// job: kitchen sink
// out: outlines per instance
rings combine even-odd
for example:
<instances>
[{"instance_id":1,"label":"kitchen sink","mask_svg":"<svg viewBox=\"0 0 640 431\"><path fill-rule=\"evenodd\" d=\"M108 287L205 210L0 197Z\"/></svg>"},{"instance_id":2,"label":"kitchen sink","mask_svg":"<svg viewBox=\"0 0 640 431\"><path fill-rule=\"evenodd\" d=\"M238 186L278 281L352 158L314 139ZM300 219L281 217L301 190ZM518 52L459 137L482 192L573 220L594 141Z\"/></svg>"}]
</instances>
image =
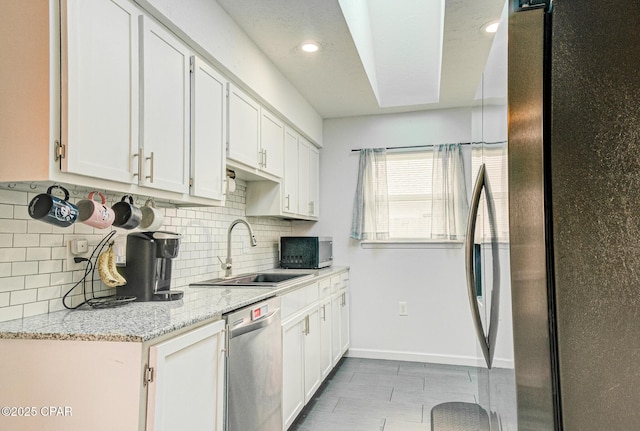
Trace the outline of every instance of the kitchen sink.
<instances>
[{"instance_id":1,"label":"kitchen sink","mask_svg":"<svg viewBox=\"0 0 640 431\"><path fill-rule=\"evenodd\" d=\"M237 286L266 287L277 288L290 283L302 281L313 278L315 274L303 273L276 273L267 272L263 273L255 273L242 275L226 279L217 279L204 281L190 284L199 287L208 286Z\"/></svg>"}]
</instances>

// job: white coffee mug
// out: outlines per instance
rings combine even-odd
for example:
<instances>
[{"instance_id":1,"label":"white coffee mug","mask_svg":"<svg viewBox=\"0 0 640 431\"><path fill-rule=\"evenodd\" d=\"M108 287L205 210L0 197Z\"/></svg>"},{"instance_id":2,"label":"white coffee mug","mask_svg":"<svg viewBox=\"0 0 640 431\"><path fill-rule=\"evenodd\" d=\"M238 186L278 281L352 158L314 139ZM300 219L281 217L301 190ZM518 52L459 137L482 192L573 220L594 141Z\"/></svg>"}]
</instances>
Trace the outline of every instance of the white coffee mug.
<instances>
[{"instance_id":1,"label":"white coffee mug","mask_svg":"<svg viewBox=\"0 0 640 431\"><path fill-rule=\"evenodd\" d=\"M156 231L162 226L163 220L163 216L160 210L155 207L155 203L153 199L149 198L141 208L142 214L142 218L139 227L140 229L148 231Z\"/></svg>"}]
</instances>

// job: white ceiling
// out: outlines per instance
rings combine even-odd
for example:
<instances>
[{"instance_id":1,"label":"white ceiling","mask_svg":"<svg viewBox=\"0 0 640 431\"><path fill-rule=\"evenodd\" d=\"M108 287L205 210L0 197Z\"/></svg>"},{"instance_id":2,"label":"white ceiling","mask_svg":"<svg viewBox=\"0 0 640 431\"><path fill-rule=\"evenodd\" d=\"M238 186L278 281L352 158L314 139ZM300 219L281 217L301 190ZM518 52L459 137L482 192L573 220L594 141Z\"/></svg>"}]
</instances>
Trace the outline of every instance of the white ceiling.
<instances>
[{"instance_id":1,"label":"white ceiling","mask_svg":"<svg viewBox=\"0 0 640 431\"><path fill-rule=\"evenodd\" d=\"M387 43L386 48L393 60L402 77L384 76L370 80L366 72L367 56L358 52L338 0L216 0L223 8L311 104L323 118L470 106L474 104L474 97L494 36L481 31L484 24L499 20L504 6L505 0L445 0L441 54L420 55L419 35L411 36L408 24L428 20L423 11L409 9L423 6L426 1L440 4L441 0L378 0L378 4L394 5L382 11L370 11L368 18L374 38ZM299 45L308 40L318 41L322 47L316 54L300 52ZM432 31L430 37L438 37L432 30L432 24L424 25ZM357 31L350 16L351 30ZM346 5L355 0L341 0ZM385 70L378 65L376 71Z\"/></svg>"}]
</instances>

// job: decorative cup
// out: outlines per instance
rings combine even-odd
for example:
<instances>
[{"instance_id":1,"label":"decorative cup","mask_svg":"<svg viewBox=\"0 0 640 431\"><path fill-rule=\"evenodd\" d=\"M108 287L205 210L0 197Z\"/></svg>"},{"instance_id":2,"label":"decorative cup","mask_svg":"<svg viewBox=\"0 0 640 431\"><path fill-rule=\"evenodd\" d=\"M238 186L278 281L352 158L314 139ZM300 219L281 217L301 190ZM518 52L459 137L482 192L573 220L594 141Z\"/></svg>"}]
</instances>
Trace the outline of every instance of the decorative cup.
<instances>
[{"instance_id":1,"label":"decorative cup","mask_svg":"<svg viewBox=\"0 0 640 431\"><path fill-rule=\"evenodd\" d=\"M133 205L133 197L130 195L125 195L121 200L112 206L112 209L115 214L115 218L113 224L113 226L125 229L135 229L140 223L142 216L141 209Z\"/></svg>"},{"instance_id":2,"label":"decorative cup","mask_svg":"<svg viewBox=\"0 0 640 431\"><path fill-rule=\"evenodd\" d=\"M39 194L32 199L28 207L29 215L33 218L60 227L67 227L74 223L78 217L78 208L73 204L68 202L69 196L69 191L60 185L49 186L46 193ZM54 188L58 188L64 192L65 197L62 199L50 193Z\"/></svg>"},{"instance_id":3,"label":"decorative cup","mask_svg":"<svg viewBox=\"0 0 640 431\"><path fill-rule=\"evenodd\" d=\"M163 216L160 210L155 207L155 201L149 197L141 209L142 217L139 228L148 231L156 231L162 226L163 220Z\"/></svg>"},{"instance_id":4,"label":"decorative cup","mask_svg":"<svg viewBox=\"0 0 640 431\"><path fill-rule=\"evenodd\" d=\"M77 205L79 211L78 220L79 221L90 226L100 229L108 228L112 225L115 219L115 214L113 210L106 205L107 201L105 195L99 192L94 191L89 194L87 199L79 201ZM96 193L100 196L102 202L98 202L93 199Z\"/></svg>"}]
</instances>

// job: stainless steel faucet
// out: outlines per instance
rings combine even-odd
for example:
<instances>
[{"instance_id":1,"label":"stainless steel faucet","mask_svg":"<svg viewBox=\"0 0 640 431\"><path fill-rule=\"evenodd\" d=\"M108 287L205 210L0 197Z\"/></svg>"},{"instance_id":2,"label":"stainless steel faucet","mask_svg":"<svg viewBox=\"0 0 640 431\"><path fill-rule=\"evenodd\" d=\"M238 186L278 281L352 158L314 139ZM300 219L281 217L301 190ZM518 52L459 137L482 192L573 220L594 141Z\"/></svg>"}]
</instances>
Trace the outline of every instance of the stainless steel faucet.
<instances>
[{"instance_id":1,"label":"stainless steel faucet","mask_svg":"<svg viewBox=\"0 0 640 431\"><path fill-rule=\"evenodd\" d=\"M252 228L248 222L242 219L235 219L230 225L228 229L227 236L227 255L226 262L222 263L222 267L225 271L225 278L229 278L232 274L232 261L231 252L232 248L231 235L233 229L236 225L241 223L245 225L248 229L251 241L251 246L253 247L257 246L257 242L254 234Z\"/></svg>"}]
</instances>

